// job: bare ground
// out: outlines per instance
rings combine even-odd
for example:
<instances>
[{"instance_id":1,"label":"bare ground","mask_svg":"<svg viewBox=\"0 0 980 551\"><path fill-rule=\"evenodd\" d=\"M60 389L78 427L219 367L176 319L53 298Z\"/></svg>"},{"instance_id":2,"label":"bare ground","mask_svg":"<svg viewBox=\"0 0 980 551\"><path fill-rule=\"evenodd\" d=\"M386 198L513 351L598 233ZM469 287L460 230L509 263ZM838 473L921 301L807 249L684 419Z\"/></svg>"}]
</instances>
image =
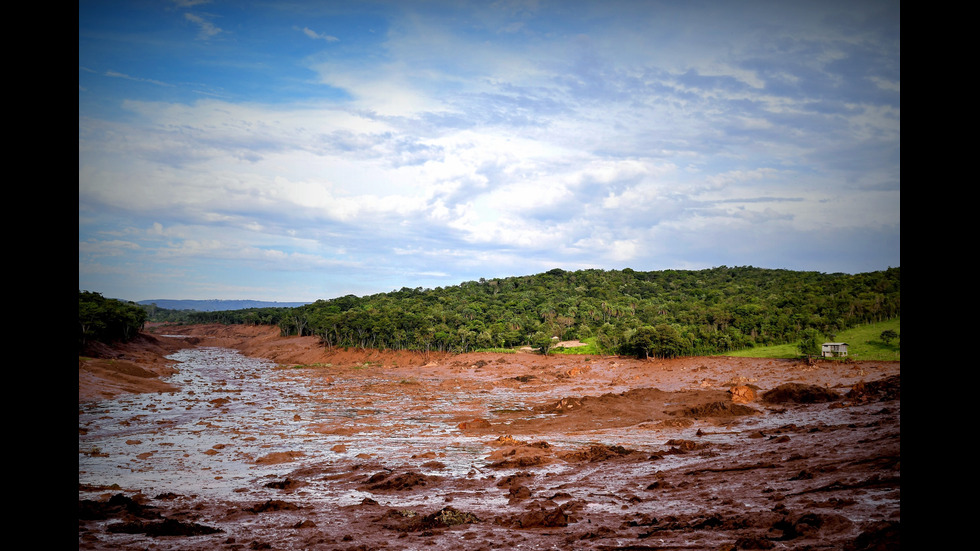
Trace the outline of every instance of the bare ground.
<instances>
[{"instance_id":1,"label":"bare ground","mask_svg":"<svg viewBox=\"0 0 980 551\"><path fill-rule=\"evenodd\" d=\"M276 328L229 326L157 327L123 347L91 349L79 361L79 411L94 401L174 389L161 379L180 370L163 356L186 346L223 346L280 364L281 374L310 388L308 399L325 404L341 395L361 414L352 419L296 419L307 432L345 440L333 448L356 448L366 438L386 440L378 403L392 403L415 418L433 418L451 434L482 442L482 461L463 474L445 465L449 449L409 448L392 440L390 453L346 455L342 459L305 461L302 452L273 454L254 459L281 467L281 475L256 487L240 488L226 498L205 498L186 488L146 496L141 488L79 487L79 549L631 549L899 549L900 537L900 364L889 362L803 364L795 361L715 357L654 361L609 357L472 354L458 355L324 348L313 337L280 338ZM486 404L506 393L515 407L491 409ZM365 495L359 502L338 505L334 495ZM154 458L140 457L152 471ZM370 389L370 401L358 392Z\"/></svg>"}]
</instances>

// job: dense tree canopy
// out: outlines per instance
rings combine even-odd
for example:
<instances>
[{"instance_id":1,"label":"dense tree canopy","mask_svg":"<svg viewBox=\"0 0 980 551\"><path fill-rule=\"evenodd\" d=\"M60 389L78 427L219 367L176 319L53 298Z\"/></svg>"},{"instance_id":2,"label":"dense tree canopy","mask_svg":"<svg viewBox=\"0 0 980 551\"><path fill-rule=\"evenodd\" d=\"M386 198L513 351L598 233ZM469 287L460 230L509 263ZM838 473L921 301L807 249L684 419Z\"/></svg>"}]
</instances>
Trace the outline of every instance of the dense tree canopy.
<instances>
[{"instance_id":1,"label":"dense tree canopy","mask_svg":"<svg viewBox=\"0 0 980 551\"><path fill-rule=\"evenodd\" d=\"M900 268L854 275L723 266L704 270L671 270L644 272L628 269L567 271L556 269L541 274L465 282L454 286L434 289L408 288L362 297L348 295L299 307L192 313L189 322L252 323L278 324L283 334L317 335L326 346L456 351L527 345L539 347L556 336L560 340L593 338L603 352L665 357L719 353L751 346L798 342L808 328L828 336L856 325L900 316Z\"/></svg>"},{"instance_id":2,"label":"dense tree canopy","mask_svg":"<svg viewBox=\"0 0 980 551\"><path fill-rule=\"evenodd\" d=\"M127 341L135 337L142 328L147 318L147 311L133 302L125 302L114 299L106 299L101 294L79 290L79 296L78 317L79 321L79 348L92 341L108 342Z\"/></svg>"}]
</instances>

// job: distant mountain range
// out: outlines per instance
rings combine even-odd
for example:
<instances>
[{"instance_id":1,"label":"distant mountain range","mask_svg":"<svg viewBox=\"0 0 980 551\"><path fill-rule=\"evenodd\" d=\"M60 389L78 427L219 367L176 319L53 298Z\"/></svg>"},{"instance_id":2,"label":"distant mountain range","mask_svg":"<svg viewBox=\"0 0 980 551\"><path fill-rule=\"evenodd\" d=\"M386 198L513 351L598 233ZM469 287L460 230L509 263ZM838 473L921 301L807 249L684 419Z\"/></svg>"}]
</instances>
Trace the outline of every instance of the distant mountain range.
<instances>
[{"instance_id":1,"label":"distant mountain range","mask_svg":"<svg viewBox=\"0 0 980 551\"><path fill-rule=\"evenodd\" d=\"M252 308L288 308L301 306L313 302L283 302L248 300L221 300L217 299L199 300L151 299L136 302L142 305L156 304L157 307L172 310L221 311L238 310Z\"/></svg>"}]
</instances>

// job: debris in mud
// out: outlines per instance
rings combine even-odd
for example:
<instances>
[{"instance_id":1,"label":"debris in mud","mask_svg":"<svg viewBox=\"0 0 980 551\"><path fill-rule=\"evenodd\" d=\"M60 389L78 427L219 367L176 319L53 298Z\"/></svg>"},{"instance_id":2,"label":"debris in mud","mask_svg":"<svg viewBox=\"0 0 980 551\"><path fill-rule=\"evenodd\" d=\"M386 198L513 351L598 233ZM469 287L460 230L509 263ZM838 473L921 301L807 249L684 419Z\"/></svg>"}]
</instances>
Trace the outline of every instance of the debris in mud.
<instances>
[{"instance_id":1,"label":"debris in mud","mask_svg":"<svg viewBox=\"0 0 980 551\"><path fill-rule=\"evenodd\" d=\"M530 489L523 485L516 485L509 488L508 492L509 494L509 503L513 504L530 498L532 494Z\"/></svg>"},{"instance_id":2,"label":"debris in mud","mask_svg":"<svg viewBox=\"0 0 980 551\"><path fill-rule=\"evenodd\" d=\"M306 484L302 482L288 477L280 481L276 481L270 482L264 485L264 487L268 488L284 490L292 490Z\"/></svg>"},{"instance_id":3,"label":"debris in mud","mask_svg":"<svg viewBox=\"0 0 980 551\"><path fill-rule=\"evenodd\" d=\"M526 479L534 478L535 474L527 471L519 471L511 475L501 478L496 484L497 487L511 487L518 484Z\"/></svg>"},{"instance_id":4,"label":"debris in mud","mask_svg":"<svg viewBox=\"0 0 980 551\"><path fill-rule=\"evenodd\" d=\"M539 406L534 409L537 411L541 411L545 412L558 413L566 412L576 408L581 408L582 403L582 399L570 398L563 398L550 405L544 406Z\"/></svg>"},{"instance_id":5,"label":"debris in mud","mask_svg":"<svg viewBox=\"0 0 980 551\"><path fill-rule=\"evenodd\" d=\"M799 403L803 404L827 402L835 401L840 399L841 395L829 389L820 386L800 383L785 383L762 394L761 401L768 403Z\"/></svg>"},{"instance_id":6,"label":"debris in mud","mask_svg":"<svg viewBox=\"0 0 980 551\"><path fill-rule=\"evenodd\" d=\"M736 403L747 403L755 401L757 397L756 389L754 386L746 385L739 385L731 388L729 392L732 396L732 401Z\"/></svg>"},{"instance_id":7,"label":"debris in mud","mask_svg":"<svg viewBox=\"0 0 980 551\"><path fill-rule=\"evenodd\" d=\"M852 542L844 547L844 551L874 551L900 548L900 522L882 522L874 523L864 531Z\"/></svg>"},{"instance_id":8,"label":"debris in mud","mask_svg":"<svg viewBox=\"0 0 980 551\"><path fill-rule=\"evenodd\" d=\"M846 398L861 402L900 400L900 376L897 375L880 380L871 382L860 382L854 385L850 391L846 394Z\"/></svg>"},{"instance_id":9,"label":"debris in mud","mask_svg":"<svg viewBox=\"0 0 980 551\"><path fill-rule=\"evenodd\" d=\"M663 420L653 425L660 428L687 428L693 426L694 420L690 418L678 418L674 419L669 419Z\"/></svg>"},{"instance_id":10,"label":"debris in mud","mask_svg":"<svg viewBox=\"0 0 980 551\"><path fill-rule=\"evenodd\" d=\"M526 445L526 442L516 439L512 435L499 436L496 440L490 442L491 445L500 446L517 446Z\"/></svg>"},{"instance_id":11,"label":"debris in mud","mask_svg":"<svg viewBox=\"0 0 980 551\"><path fill-rule=\"evenodd\" d=\"M852 521L838 514L805 513L798 515L789 515L773 524L771 532L781 532L781 535L771 538L778 541L786 541L808 536L813 537L827 533L848 531L853 525Z\"/></svg>"},{"instance_id":12,"label":"debris in mud","mask_svg":"<svg viewBox=\"0 0 980 551\"><path fill-rule=\"evenodd\" d=\"M144 534L152 537L171 536L191 536L206 535L224 532L220 529L195 523L186 523L171 519L160 521L145 522L139 521L118 523L107 526L106 530L111 533Z\"/></svg>"},{"instance_id":13,"label":"debris in mud","mask_svg":"<svg viewBox=\"0 0 980 551\"><path fill-rule=\"evenodd\" d=\"M589 371L588 367L582 368L578 368L576 367L561 371L556 374L556 378L561 379L565 379L579 376Z\"/></svg>"},{"instance_id":14,"label":"debris in mud","mask_svg":"<svg viewBox=\"0 0 980 551\"><path fill-rule=\"evenodd\" d=\"M742 550L756 550L754 549L764 550L773 549L776 545L765 538L757 537L740 537L735 542L733 546L723 548L731 551Z\"/></svg>"},{"instance_id":15,"label":"debris in mud","mask_svg":"<svg viewBox=\"0 0 980 551\"><path fill-rule=\"evenodd\" d=\"M305 456L304 452L296 451L289 451L285 452L274 452L261 457L255 460L255 464L276 464L294 461Z\"/></svg>"},{"instance_id":16,"label":"debris in mud","mask_svg":"<svg viewBox=\"0 0 980 551\"><path fill-rule=\"evenodd\" d=\"M301 509L297 505L280 500L267 500L266 502L249 507L244 509L245 511L257 514L259 513L296 510Z\"/></svg>"},{"instance_id":17,"label":"debris in mud","mask_svg":"<svg viewBox=\"0 0 980 551\"><path fill-rule=\"evenodd\" d=\"M598 444L581 451L573 452L561 455L561 459L568 461L583 461L593 463L608 460L614 458L622 457L639 452L635 450L616 445L612 446Z\"/></svg>"},{"instance_id":18,"label":"debris in mud","mask_svg":"<svg viewBox=\"0 0 980 551\"><path fill-rule=\"evenodd\" d=\"M597 427L627 426L660 421L665 417L729 417L759 414L757 410L745 405L733 403L730 392L717 390L694 390L667 392L654 388L638 388L617 394L609 393L598 396L587 396L579 398L567 397L551 403L534 407L537 412L558 414L575 420L575 428L580 430ZM673 411L664 411L665 406L684 403L692 404L685 408Z\"/></svg>"},{"instance_id":19,"label":"debris in mud","mask_svg":"<svg viewBox=\"0 0 980 551\"><path fill-rule=\"evenodd\" d=\"M155 507L145 505L138 501L122 494L115 494L107 502L88 500L79 500L79 520L106 520L117 516L128 515L143 518L160 518L160 514L156 512Z\"/></svg>"},{"instance_id":20,"label":"debris in mud","mask_svg":"<svg viewBox=\"0 0 980 551\"><path fill-rule=\"evenodd\" d=\"M470 421L465 421L458 424L457 427L462 430L485 429L492 427L490 423L487 419L474 419Z\"/></svg>"},{"instance_id":21,"label":"debris in mud","mask_svg":"<svg viewBox=\"0 0 980 551\"><path fill-rule=\"evenodd\" d=\"M298 522L291 527L297 529L301 529L314 528L318 525L314 522L308 519L300 522Z\"/></svg>"},{"instance_id":22,"label":"debris in mud","mask_svg":"<svg viewBox=\"0 0 980 551\"><path fill-rule=\"evenodd\" d=\"M699 450L710 446L706 443L699 443L691 440L681 439L670 439L664 444L671 447L667 453L676 454Z\"/></svg>"},{"instance_id":23,"label":"debris in mud","mask_svg":"<svg viewBox=\"0 0 980 551\"><path fill-rule=\"evenodd\" d=\"M499 522L506 526L525 529L530 528L541 528L564 527L568 525L571 520L561 506L556 505L550 508L540 502L535 502L530 505L530 509L526 512L513 515Z\"/></svg>"},{"instance_id":24,"label":"debris in mud","mask_svg":"<svg viewBox=\"0 0 980 551\"><path fill-rule=\"evenodd\" d=\"M713 402L706 404L671 412L669 412L673 415L696 418L713 417L729 417L760 414L758 410L741 404L730 402Z\"/></svg>"},{"instance_id":25,"label":"debris in mud","mask_svg":"<svg viewBox=\"0 0 980 551\"><path fill-rule=\"evenodd\" d=\"M449 527L464 524L471 524L481 522L475 514L460 511L452 507L447 507L428 515L419 515L415 510L404 510L390 509L378 519L384 528L404 532L415 532Z\"/></svg>"},{"instance_id":26,"label":"debris in mud","mask_svg":"<svg viewBox=\"0 0 980 551\"><path fill-rule=\"evenodd\" d=\"M495 468L520 468L547 464L552 463L555 459L550 445L546 442L537 442L537 443L514 446L508 446L491 453L488 457L491 462L490 467Z\"/></svg>"},{"instance_id":27,"label":"debris in mud","mask_svg":"<svg viewBox=\"0 0 980 551\"><path fill-rule=\"evenodd\" d=\"M441 477L433 476L427 476L414 471L409 471L404 473L393 476L386 472L381 472L377 473L368 479L365 483L369 485L368 489L372 491L405 491L420 486L425 486L432 482L441 480Z\"/></svg>"}]
</instances>

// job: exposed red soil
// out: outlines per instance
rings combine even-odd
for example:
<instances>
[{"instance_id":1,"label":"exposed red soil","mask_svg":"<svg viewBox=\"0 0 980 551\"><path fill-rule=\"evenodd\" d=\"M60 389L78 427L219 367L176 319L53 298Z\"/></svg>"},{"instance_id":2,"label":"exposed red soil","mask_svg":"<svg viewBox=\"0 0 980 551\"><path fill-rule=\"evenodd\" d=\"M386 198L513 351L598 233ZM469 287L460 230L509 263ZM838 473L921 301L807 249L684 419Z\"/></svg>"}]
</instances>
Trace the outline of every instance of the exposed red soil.
<instances>
[{"instance_id":1,"label":"exposed red soil","mask_svg":"<svg viewBox=\"0 0 980 551\"><path fill-rule=\"evenodd\" d=\"M160 379L179 369L163 356L188 346L223 346L285 366L315 366L281 372L309 386L312 400L325 400L352 380L378 397L389 397L414 415L425 416L464 391L475 396L511 393L522 407L491 412L479 398L454 404L452 411L437 411L450 430L485 443L485 465L459 476L446 469L446 449L417 449L410 458L369 454L342 461L304 463L304 453L270 453L253 461L282 467L282 476L262 486L279 493L275 498L242 503L242 495L210 500L179 492L148 497L137 488L79 488L79 549L596 549L898 549L900 537L900 364L896 362L818 362L812 366L796 361L701 356L671 360L525 354L448 354L324 348L315 337L280 337L277 327L213 326L154 327L126 346L91 348L79 361L79 403L139 392L167 392L174 388ZM356 422L297 419L312 433L348 439L333 448L338 453L356 445L371 417ZM324 499L323 491L369 494L358 503L340 506ZM351 406L364 411L380 406L366 399ZM182 340L153 335L182 334Z\"/></svg>"}]
</instances>

